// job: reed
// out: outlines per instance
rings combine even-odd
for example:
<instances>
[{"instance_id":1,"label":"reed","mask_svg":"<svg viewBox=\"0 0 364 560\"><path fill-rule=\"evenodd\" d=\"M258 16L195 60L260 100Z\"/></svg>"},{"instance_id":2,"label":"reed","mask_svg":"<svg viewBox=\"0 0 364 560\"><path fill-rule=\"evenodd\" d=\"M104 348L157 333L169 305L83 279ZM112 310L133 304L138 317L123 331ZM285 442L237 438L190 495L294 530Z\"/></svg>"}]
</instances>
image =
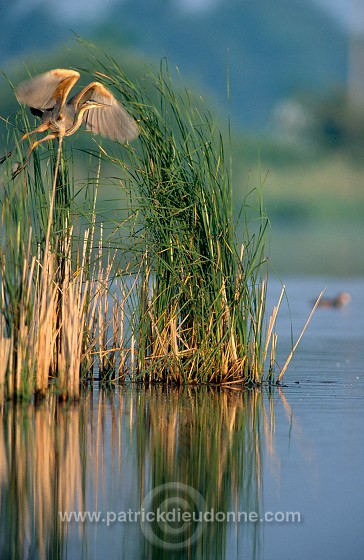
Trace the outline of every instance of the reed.
<instances>
[{"instance_id":1,"label":"reed","mask_svg":"<svg viewBox=\"0 0 364 560\"><path fill-rule=\"evenodd\" d=\"M52 147L45 164L41 165L38 154L34 153L33 166L25 168L17 178L12 178L12 170L9 165L2 201L0 264L0 352L3 359L0 374L0 398L28 399L34 394L39 399L47 394L51 379L60 399L79 398L80 376L87 376L93 365L95 355L104 355L97 366L105 377L116 361L116 348L107 349L110 339L120 337L121 327L116 321L123 304L113 306L114 319L108 317L109 291L112 263L104 269L102 263L111 257L103 254L102 241L97 251L93 246L96 219L93 215L90 227L76 232L72 221L76 224L80 216L72 194L72 186L68 170L68 162L59 144L56 155ZM108 333L114 320L115 334ZM113 355L106 366L104 356ZM118 351L124 345L118 338Z\"/></svg>"},{"instance_id":2,"label":"reed","mask_svg":"<svg viewBox=\"0 0 364 560\"><path fill-rule=\"evenodd\" d=\"M162 63L158 73L148 71L140 82L131 83L113 59L105 56L103 60L94 59L96 79L117 90L122 101L139 122L141 133L136 143L113 152L114 146L107 144L89 152L90 161L97 163L97 171L83 184L73 176L72 156L62 144L34 150L31 161L14 180L10 163L4 174L5 187L2 199L0 270L0 354L3 358L0 373L0 398L45 397L51 379L61 399L78 398L81 381L133 381L184 384L196 383L257 385L275 379L276 320L283 293L271 315L267 318L266 299L268 277L267 234L269 224L262 201L262 184L251 190L244 198L237 223L233 214L231 158L226 147L229 143L218 130L202 99L197 99L171 76L167 64ZM102 223L97 207L98 188L105 164L118 172L112 180L117 183L127 206L119 223ZM82 187L86 190L83 206L79 203ZM30 126L23 113L23 129ZM278 378L280 380L290 360L290 356Z\"/></svg>"},{"instance_id":3,"label":"reed","mask_svg":"<svg viewBox=\"0 0 364 560\"><path fill-rule=\"evenodd\" d=\"M252 191L244 202L241 214L242 245L237 240L237 227L233 217L231 175L223 138L201 99L195 99L186 88L175 86L167 65L162 64L159 73L147 75L141 85L130 83L115 62L110 58L95 75L109 85L113 84L133 107L142 131L138 147L129 149L121 158L105 151L103 155L118 168L123 177L133 185L140 210L143 230L140 257L143 263L139 302L134 324L138 361L138 378L145 381L184 383L227 383L232 382L259 383L263 381L267 345L265 308L267 267L266 250L266 234L268 223L262 203L260 187Z\"/></svg>"}]
</instances>

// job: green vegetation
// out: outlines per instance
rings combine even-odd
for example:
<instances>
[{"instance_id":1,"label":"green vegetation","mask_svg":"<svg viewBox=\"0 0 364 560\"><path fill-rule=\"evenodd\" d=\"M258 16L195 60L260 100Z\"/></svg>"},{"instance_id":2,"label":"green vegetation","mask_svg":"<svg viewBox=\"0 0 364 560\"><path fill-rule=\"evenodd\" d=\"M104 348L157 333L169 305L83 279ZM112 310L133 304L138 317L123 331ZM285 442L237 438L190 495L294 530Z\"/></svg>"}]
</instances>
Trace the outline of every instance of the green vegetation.
<instances>
[{"instance_id":1,"label":"green vegetation","mask_svg":"<svg viewBox=\"0 0 364 560\"><path fill-rule=\"evenodd\" d=\"M147 6L144 0L127 0L113 5L113 11L106 24L95 25L94 31L98 44L104 44L110 47L119 44L120 36L127 37L140 51L158 59L165 53L172 65L176 64L197 86L198 91L208 92L225 114L227 106L226 83L226 72L228 67L232 85L229 102L233 122L236 127L252 130L266 130L275 104L303 90L316 93L338 84L344 84L346 79L348 39L335 22L311 2L296 0L266 0L258 2L235 0L219 0L212 2L210 7L202 11L183 9L183 3L172 0L150 0ZM126 32L120 33L121 26Z\"/></svg>"},{"instance_id":2,"label":"green vegetation","mask_svg":"<svg viewBox=\"0 0 364 560\"><path fill-rule=\"evenodd\" d=\"M35 150L32 162L13 180L10 160L2 203L1 292L1 351L3 356L0 383L3 396L25 398L34 393L42 397L46 393L50 375L61 398L78 397L80 380L92 377L95 369L103 380L125 380L172 383L232 383L259 384L266 380L273 381L276 343L275 322L278 308L274 309L270 321L266 317L267 260L266 238L267 221L259 187L248 193L241 210L242 243L238 242L233 214L230 167L223 141L201 99L196 99L182 86L175 86L166 66L162 64L159 73L148 72L139 83L130 81L111 57L105 56L102 61L94 59L95 76L109 87L113 86L125 106L139 120L140 139L133 145L112 151L101 146L89 154L90 162L97 162L97 170L82 187L72 176L72 162L67 154L67 145L51 146L44 160L40 158L41 150ZM118 183L124 203L123 219L103 225L97 212L97 197L104 163L114 168L113 183Z\"/></svg>"},{"instance_id":3,"label":"green vegetation","mask_svg":"<svg viewBox=\"0 0 364 560\"><path fill-rule=\"evenodd\" d=\"M92 61L70 37L69 28L82 35L95 39L111 52L133 82L144 73L141 60L156 61L166 53L172 67L177 64L193 89L203 93L209 107L225 122L227 113L231 114L233 157L233 206L236 217L247 191L261 184L257 171L258 149L260 145L261 174L264 182L264 199L273 229L271 256L278 273L364 274L364 259L358 258L356 239L362 235L361 219L358 215L363 202L361 158L362 148L362 109L350 107L339 88L346 88L349 39L333 20L311 2L296 0L266 0L260 3L231 0L214 2L203 11L185 9L181 3L170 0L154 0L146 4L140 0L126 0L104 8L109 17L77 20L74 16L72 26L59 22L66 14L51 13L47 7L29 6L14 19L11 6L5 8L3 16L4 32L0 38L0 63L15 84L24 79L28 68L31 74L57 67L71 67L84 59L84 67L91 69ZM277 108L292 101L301 103L307 111L310 130L294 130L295 137L281 140L274 120ZM78 180L87 176L89 163L79 150L95 148L89 137L78 135L77 140L69 139L67 148L74 146L74 176ZM110 183L105 181L98 197L97 208L112 217L118 192ZM15 99L9 87L3 82L0 114L2 118L10 118L17 110ZM346 262L335 258L322 259L322 254L335 255L338 226L343 233L340 237ZM296 241L305 255L304 261L309 267L305 269L295 249ZM314 228L317 243L303 242ZM231 76L231 87L227 97L226 72ZM0 141L6 137L5 129L0 120ZM286 249L292 227L294 238ZM110 169L103 165L103 177ZM21 34L23 42L16 40ZM347 197L347 184L351 185Z\"/></svg>"},{"instance_id":4,"label":"green vegetation","mask_svg":"<svg viewBox=\"0 0 364 560\"><path fill-rule=\"evenodd\" d=\"M241 248L236 242L232 212L231 185L227 169L222 139L215 130L210 115L201 112L202 108L185 90L175 91L167 69L162 68L159 75L151 77L160 94L159 104L152 103L147 90L134 91L132 98L137 99L143 128L140 151L130 151L128 161L116 161L131 177L139 192L139 204L145 226L143 247L145 247L142 291L137 344L139 367L153 380L184 382L196 381L196 370L200 382L219 383L241 379L252 382L262 381L265 356L263 349L263 325L265 290L265 231L268 224L261 205L258 209L257 230L254 235L249 231L245 220L244 242ZM119 84L126 80L116 65L112 70L112 76Z\"/></svg>"},{"instance_id":5,"label":"green vegetation","mask_svg":"<svg viewBox=\"0 0 364 560\"><path fill-rule=\"evenodd\" d=\"M232 81L230 104L233 121L239 128L266 129L275 104L302 91L321 92L346 81L347 69L348 38L334 21L310 1L294 0L265 0L261 2L234 0L214 0L206 10L189 10L176 0L128 0L104 4L102 12L91 18L92 9L88 10L87 17L80 17L78 10L51 10L46 2L40 0L34 5L23 1L24 10L19 7L15 18L11 5L3 6L3 32L0 38L0 65L9 71L9 62L15 59L39 60L40 54L58 49L66 59L70 40L70 29L84 37L88 37L112 53L125 46L140 53L144 60L155 62L166 55L172 66L177 65L198 91L208 92L225 114L226 110L226 70L228 65ZM123 56L120 60L125 69Z\"/></svg>"},{"instance_id":6,"label":"green vegetation","mask_svg":"<svg viewBox=\"0 0 364 560\"><path fill-rule=\"evenodd\" d=\"M257 186L263 177L264 202L269 216L272 234L270 250L270 261L278 274L302 274L346 276L359 276L364 274L364 261L361 241L363 234L362 210L364 202L363 164L344 149L332 149L311 141L296 140L290 142L257 137L246 139L240 139L234 142L234 197L235 209L239 205L247 188ZM256 168L259 144L260 172Z\"/></svg>"}]
</instances>

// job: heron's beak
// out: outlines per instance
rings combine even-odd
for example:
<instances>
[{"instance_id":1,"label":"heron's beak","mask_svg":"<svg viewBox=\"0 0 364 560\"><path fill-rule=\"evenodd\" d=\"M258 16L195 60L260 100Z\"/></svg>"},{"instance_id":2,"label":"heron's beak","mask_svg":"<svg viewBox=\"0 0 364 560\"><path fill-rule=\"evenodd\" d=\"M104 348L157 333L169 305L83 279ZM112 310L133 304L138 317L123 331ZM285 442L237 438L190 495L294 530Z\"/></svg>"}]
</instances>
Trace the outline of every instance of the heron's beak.
<instances>
[{"instance_id":1,"label":"heron's beak","mask_svg":"<svg viewBox=\"0 0 364 560\"><path fill-rule=\"evenodd\" d=\"M91 99L92 100L89 100L87 104L90 106L95 107L93 108L98 108L111 107L111 105L107 104L97 101L95 101Z\"/></svg>"}]
</instances>

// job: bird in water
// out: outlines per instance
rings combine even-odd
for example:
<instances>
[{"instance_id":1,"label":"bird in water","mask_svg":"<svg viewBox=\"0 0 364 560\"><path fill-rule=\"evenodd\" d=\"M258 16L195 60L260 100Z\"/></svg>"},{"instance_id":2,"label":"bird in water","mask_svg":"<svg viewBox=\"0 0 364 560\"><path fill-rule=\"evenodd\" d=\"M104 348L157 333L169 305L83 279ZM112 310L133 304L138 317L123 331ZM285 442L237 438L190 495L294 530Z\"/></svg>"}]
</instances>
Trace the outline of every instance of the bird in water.
<instances>
[{"instance_id":1,"label":"bird in water","mask_svg":"<svg viewBox=\"0 0 364 560\"><path fill-rule=\"evenodd\" d=\"M92 82L67 101L68 94L80 77L79 72L68 69L54 69L22 83L15 89L15 94L19 102L29 106L32 114L41 117L42 122L38 127L23 135L19 142L24 140L35 133L49 131L46 136L31 143L28 150L27 160L35 147L46 141L58 138L62 142L63 138L74 134L80 127L82 123L86 123L86 128L92 132L123 143L136 139L139 134L139 129L135 121L120 104L107 88L98 82ZM0 161L1 164L13 153L9 151Z\"/></svg>"},{"instance_id":2,"label":"bird in water","mask_svg":"<svg viewBox=\"0 0 364 560\"><path fill-rule=\"evenodd\" d=\"M318 305L319 307L334 308L341 308L347 305L351 300L351 295L347 292L340 292L336 297L332 298L322 298L319 303Z\"/></svg>"}]
</instances>

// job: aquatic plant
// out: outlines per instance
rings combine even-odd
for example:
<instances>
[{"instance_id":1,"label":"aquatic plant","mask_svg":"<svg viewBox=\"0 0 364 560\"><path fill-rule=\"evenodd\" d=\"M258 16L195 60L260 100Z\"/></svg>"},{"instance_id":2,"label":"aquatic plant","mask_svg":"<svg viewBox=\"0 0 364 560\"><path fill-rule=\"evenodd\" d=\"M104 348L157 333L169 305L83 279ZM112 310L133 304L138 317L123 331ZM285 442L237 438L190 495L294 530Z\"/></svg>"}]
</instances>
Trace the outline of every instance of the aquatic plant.
<instances>
[{"instance_id":1,"label":"aquatic plant","mask_svg":"<svg viewBox=\"0 0 364 560\"><path fill-rule=\"evenodd\" d=\"M43 156L36 149L32 153L32 164L20 169L15 178L8 160L4 174L5 189L2 198L0 273L0 355L4 357L0 371L1 396L27 398L33 394L45 396L51 378L61 399L78 398L80 382L91 379L173 383L240 383L254 385L274 381L277 313L284 292L269 318L265 312L268 275L267 242L268 219L264 212L261 183L244 197L237 224L232 207L232 181L228 134L225 140L201 98L196 98L182 84L176 85L165 62L156 73L149 69L139 82L130 82L113 58L93 59L94 76L107 87L114 90L130 114L137 118L141 133L135 145L120 148L115 144L105 144L89 151L88 158L97 164L97 170L83 185L74 175L72 157L61 142ZM112 165L116 173L112 180L128 203L119 223L102 224L97 207L98 188L103 168ZM26 115L22 111L22 129L30 130ZM81 207L79 201L82 189L87 190ZM16 150L23 157L21 143Z\"/></svg>"},{"instance_id":2,"label":"aquatic plant","mask_svg":"<svg viewBox=\"0 0 364 560\"><path fill-rule=\"evenodd\" d=\"M141 283L139 304L133 325L138 349L138 378L142 380L183 383L193 382L220 383L239 381L259 383L263 380L267 353L274 330L274 323L266 334L265 311L267 276L266 234L268 224L261 198L261 185L248 194L242 205L240 217L241 227L234 222L232 203L232 180L224 140L202 100L195 98L184 86L175 86L166 63L162 63L158 74L149 73L141 85L131 83L115 62L110 59L95 76L122 91L128 91L141 128L139 146L120 156L104 151L104 156L116 166L133 186L133 195L137 196L142 230L140 236L142 243L143 279ZM242 243L237 240L237 231L242 231Z\"/></svg>"}]
</instances>

